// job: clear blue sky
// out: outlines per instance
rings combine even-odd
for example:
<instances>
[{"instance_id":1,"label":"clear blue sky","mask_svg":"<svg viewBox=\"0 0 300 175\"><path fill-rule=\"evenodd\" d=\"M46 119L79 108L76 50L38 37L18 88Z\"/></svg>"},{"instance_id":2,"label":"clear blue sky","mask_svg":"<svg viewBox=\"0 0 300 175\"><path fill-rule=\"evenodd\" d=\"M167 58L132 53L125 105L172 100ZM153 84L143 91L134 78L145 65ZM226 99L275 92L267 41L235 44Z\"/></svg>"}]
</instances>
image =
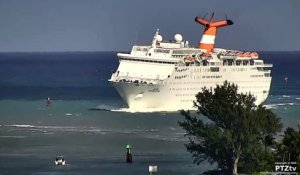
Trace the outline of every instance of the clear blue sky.
<instances>
[{"instance_id":1,"label":"clear blue sky","mask_svg":"<svg viewBox=\"0 0 300 175\"><path fill-rule=\"evenodd\" d=\"M94 51L129 50L134 43L149 43L151 40L156 28L160 28L163 35L164 39L173 39L173 34L180 33L193 45L197 45L203 32L203 27L194 22L195 15L201 16L208 12L215 12L215 20L224 18L225 14L234 22L234 25L219 30L216 41L218 47L247 50L300 50L300 0L0 0L0 51Z\"/></svg>"}]
</instances>

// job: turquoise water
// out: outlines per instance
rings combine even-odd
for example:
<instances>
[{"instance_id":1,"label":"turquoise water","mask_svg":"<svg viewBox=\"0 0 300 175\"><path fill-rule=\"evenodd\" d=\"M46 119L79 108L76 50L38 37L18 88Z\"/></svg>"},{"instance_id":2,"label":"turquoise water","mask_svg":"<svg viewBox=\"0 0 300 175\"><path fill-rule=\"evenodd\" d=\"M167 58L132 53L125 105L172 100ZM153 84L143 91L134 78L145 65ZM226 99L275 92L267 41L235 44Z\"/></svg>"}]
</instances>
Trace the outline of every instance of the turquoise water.
<instances>
[{"instance_id":1,"label":"turquoise water","mask_svg":"<svg viewBox=\"0 0 300 175\"><path fill-rule=\"evenodd\" d=\"M10 174L18 174L25 172L32 174L97 174L101 171L101 174L115 174L121 171L124 174L146 174L148 165L152 164L159 165L162 174L192 174L202 171L203 167L198 167L192 164L192 160L189 154L185 151L184 144L186 141L183 136L184 132L177 126L177 121L183 118L176 113L138 113L134 114L130 113L88 110L98 105L99 101L65 101L59 100L53 102L51 107L46 107L45 101L26 101L0 100L1 112L0 141L0 168L1 174L5 173ZM125 144L130 143L133 147L133 164L128 166L125 162ZM65 168L55 166L53 161L56 155L64 155L68 164Z\"/></svg>"},{"instance_id":2,"label":"turquoise water","mask_svg":"<svg viewBox=\"0 0 300 175\"><path fill-rule=\"evenodd\" d=\"M190 154L186 152L184 145L187 141L184 137L184 131L178 126L178 122L184 118L177 112L171 113L144 113L112 112L111 109L122 109L127 107L107 81L112 71L116 69L118 62L114 52L106 52L104 53L38 53L24 54L18 53L0 54L0 174L33 174L37 175L60 174L105 174L109 175L116 174L148 174L148 165L159 165L159 174L198 174L215 166L205 163L198 166L194 165ZM299 59L300 53L270 53L266 52L261 55L266 57L268 62L274 64L272 87L270 96L264 105L271 109L282 119L285 127L290 126L295 127L300 120L300 98ZM133 164L125 164L125 146L128 142L133 148ZM66 158L67 166L63 167L54 166L54 160L57 155L62 155ZM47 108L46 103L46 97L52 97L52 105ZM284 81L284 77L288 77L288 81Z\"/></svg>"}]
</instances>

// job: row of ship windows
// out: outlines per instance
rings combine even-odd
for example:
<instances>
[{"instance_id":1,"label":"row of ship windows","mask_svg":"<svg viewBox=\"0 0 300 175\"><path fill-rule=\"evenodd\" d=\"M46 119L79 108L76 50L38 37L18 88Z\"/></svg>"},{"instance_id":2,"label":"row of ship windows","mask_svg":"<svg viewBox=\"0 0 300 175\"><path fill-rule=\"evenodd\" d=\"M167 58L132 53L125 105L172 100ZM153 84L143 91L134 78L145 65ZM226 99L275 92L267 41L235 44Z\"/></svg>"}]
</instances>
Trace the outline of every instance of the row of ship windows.
<instances>
[{"instance_id":1,"label":"row of ship windows","mask_svg":"<svg viewBox=\"0 0 300 175\"><path fill-rule=\"evenodd\" d=\"M222 78L222 76L220 75L214 75L212 76L202 76L202 79L209 78ZM193 77L198 79L201 77L199 76L195 76Z\"/></svg>"},{"instance_id":2,"label":"row of ship windows","mask_svg":"<svg viewBox=\"0 0 300 175\"><path fill-rule=\"evenodd\" d=\"M180 76L175 76L175 79L180 79L188 77L188 75L184 75Z\"/></svg>"},{"instance_id":3,"label":"row of ship windows","mask_svg":"<svg viewBox=\"0 0 300 175\"><path fill-rule=\"evenodd\" d=\"M192 71L196 73L197 72L219 72L219 67L212 67L208 68L196 68L192 70ZM221 68L222 73L223 72L228 72L226 71L233 72L244 72L248 71L248 68L244 68L238 67L240 68L230 68L232 69ZM187 68L183 68L185 69L178 69L174 71L176 72L184 72L190 70ZM250 68L250 70L259 70L264 71L264 69L255 67L254 68Z\"/></svg>"},{"instance_id":4,"label":"row of ship windows","mask_svg":"<svg viewBox=\"0 0 300 175\"><path fill-rule=\"evenodd\" d=\"M247 71L247 68L232 68L231 70L232 72L241 71ZM225 70L226 72L226 69Z\"/></svg>"},{"instance_id":5,"label":"row of ship windows","mask_svg":"<svg viewBox=\"0 0 300 175\"><path fill-rule=\"evenodd\" d=\"M148 48L143 48L137 47L133 49L136 51L146 51L144 52L148 51Z\"/></svg>"},{"instance_id":6,"label":"row of ship windows","mask_svg":"<svg viewBox=\"0 0 300 175\"><path fill-rule=\"evenodd\" d=\"M168 64L177 64L174 62L162 61L150 60L138 59L124 58L119 58L122 60L136 61L141 62L149 62L153 63Z\"/></svg>"},{"instance_id":7,"label":"row of ship windows","mask_svg":"<svg viewBox=\"0 0 300 175\"><path fill-rule=\"evenodd\" d=\"M171 91L185 90L183 91L187 90L200 90L200 88L198 87L195 87L191 88L170 88L170 92Z\"/></svg>"},{"instance_id":8,"label":"row of ship windows","mask_svg":"<svg viewBox=\"0 0 300 175\"><path fill-rule=\"evenodd\" d=\"M249 76L253 78L262 77L271 77L271 73L264 73L264 75L251 75Z\"/></svg>"},{"instance_id":9,"label":"row of ship windows","mask_svg":"<svg viewBox=\"0 0 300 175\"><path fill-rule=\"evenodd\" d=\"M214 75L210 76L194 76L194 79L200 79L200 78L204 79L207 78L205 79L214 78L222 78L222 76L220 75ZM262 77L270 77L271 75L270 73L266 73L263 75L251 75L249 76L253 78ZM184 75L180 76L175 76L175 79L182 79L188 77L188 75Z\"/></svg>"},{"instance_id":10,"label":"row of ship windows","mask_svg":"<svg viewBox=\"0 0 300 175\"><path fill-rule=\"evenodd\" d=\"M204 79L217 78L222 78L222 76L220 75L214 75L210 76L194 76L194 79L200 79L200 78ZM175 79L182 79L188 77L188 75L184 75L180 76L175 76Z\"/></svg>"},{"instance_id":11,"label":"row of ship windows","mask_svg":"<svg viewBox=\"0 0 300 175\"><path fill-rule=\"evenodd\" d=\"M264 76L267 77L271 77L271 73L264 73Z\"/></svg>"},{"instance_id":12,"label":"row of ship windows","mask_svg":"<svg viewBox=\"0 0 300 175\"><path fill-rule=\"evenodd\" d=\"M175 72L183 72L189 70L188 68L179 69L175 68Z\"/></svg>"},{"instance_id":13,"label":"row of ship windows","mask_svg":"<svg viewBox=\"0 0 300 175\"><path fill-rule=\"evenodd\" d=\"M170 52L170 50L159 49L155 49L154 52L161 53L169 54Z\"/></svg>"},{"instance_id":14,"label":"row of ship windows","mask_svg":"<svg viewBox=\"0 0 300 175\"><path fill-rule=\"evenodd\" d=\"M186 96L195 96L197 94L175 94L175 96L179 97Z\"/></svg>"},{"instance_id":15,"label":"row of ship windows","mask_svg":"<svg viewBox=\"0 0 300 175\"><path fill-rule=\"evenodd\" d=\"M193 102L195 100L189 99L181 99L181 102Z\"/></svg>"},{"instance_id":16,"label":"row of ship windows","mask_svg":"<svg viewBox=\"0 0 300 175\"><path fill-rule=\"evenodd\" d=\"M264 77L264 75L251 75L249 76L255 78L260 77Z\"/></svg>"},{"instance_id":17,"label":"row of ship windows","mask_svg":"<svg viewBox=\"0 0 300 175\"><path fill-rule=\"evenodd\" d=\"M209 68L196 68L192 71L195 72L219 72L219 67L213 67ZM246 68L232 68L227 71L229 71L233 72L244 71L248 71L248 69ZM176 72L183 72L189 70L187 69L178 69L180 70L176 70ZM223 71L221 72L225 72L228 70L225 68L220 69ZM257 70L257 68L251 68L251 70Z\"/></svg>"},{"instance_id":18,"label":"row of ship windows","mask_svg":"<svg viewBox=\"0 0 300 175\"><path fill-rule=\"evenodd\" d=\"M196 81L186 82L182 82L178 81L180 82L170 82L169 85L179 85L194 84L198 85L207 84L218 84L221 82L219 81L213 81L215 82L209 81L202 81L204 82ZM253 84L253 81L230 81L236 84L244 83L248 83ZM255 81L255 83L269 83L269 80L265 80L263 81Z\"/></svg>"},{"instance_id":19,"label":"row of ship windows","mask_svg":"<svg viewBox=\"0 0 300 175\"><path fill-rule=\"evenodd\" d=\"M198 91L202 89L198 87L193 87L191 88L169 88L170 91ZM268 89L268 86L239 86L240 89ZM190 96L187 94L176 94L176 96ZM189 94L192 95L194 94Z\"/></svg>"}]
</instances>

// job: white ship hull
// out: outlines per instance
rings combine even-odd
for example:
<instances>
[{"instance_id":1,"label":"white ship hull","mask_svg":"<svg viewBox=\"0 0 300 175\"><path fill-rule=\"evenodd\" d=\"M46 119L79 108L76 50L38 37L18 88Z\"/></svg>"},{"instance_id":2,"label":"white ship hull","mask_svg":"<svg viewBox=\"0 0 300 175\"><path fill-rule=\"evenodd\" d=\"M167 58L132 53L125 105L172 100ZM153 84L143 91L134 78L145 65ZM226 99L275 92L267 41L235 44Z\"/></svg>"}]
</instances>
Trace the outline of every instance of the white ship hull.
<instances>
[{"instance_id":1,"label":"white ship hull","mask_svg":"<svg viewBox=\"0 0 300 175\"><path fill-rule=\"evenodd\" d=\"M269 71L258 71L256 65L248 66L223 66L219 67L219 72L209 72L212 68L208 66L185 66L173 67L174 70L170 77L160 81L155 84L145 84L137 82L133 84L133 81L138 80L140 76L130 77L132 81L124 82L111 82L123 99L128 105L130 109L138 111L152 110L165 111L174 111L182 109L189 110L195 109L192 102L196 100L195 95L204 87L213 88L218 84L222 84L226 80L238 85L240 93L251 93L256 99L255 103L258 105L264 102L268 97L271 81L271 76L265 76L265 72L269 75ZM155 73L155 70L151 71ZM122 60L120 64L122 64Z\"/></svg>"}]
</instances>

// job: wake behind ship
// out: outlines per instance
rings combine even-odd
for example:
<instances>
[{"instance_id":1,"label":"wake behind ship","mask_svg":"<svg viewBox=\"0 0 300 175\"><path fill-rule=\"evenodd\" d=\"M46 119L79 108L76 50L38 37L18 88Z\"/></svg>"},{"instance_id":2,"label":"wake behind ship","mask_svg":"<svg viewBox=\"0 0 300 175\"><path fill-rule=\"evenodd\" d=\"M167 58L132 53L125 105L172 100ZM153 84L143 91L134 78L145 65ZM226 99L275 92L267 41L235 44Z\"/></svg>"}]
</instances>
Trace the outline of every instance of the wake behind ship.
<instances>
[{"instance_id":1,"label":"wake behind ship","mask_svg":"<svg viewBox=\"0 0 300 175\"><path fill-rule=\"evenodd\" d=\"M269 93L271 81L271 64L265 64L259 57L257 52L247 52L218 48L214 48L215 39L218 28L234 24L231 20L212 21L213 15L209 21L199 17L195 17L195 21L205 27L204 33L197 48L190 46L188 41L183 40L183 36L177 33L174 37L174 42L165 42L157 29L150 46L141 46L135 45L129 54L125 53L117 53L120 63L118 68L109 80L116 89L122 98L128 105L130 109L138 111L152 110L153 111L174 111L182 109L193 109L193 101L196 100L195 95L204 87L214 87L218 84L222 84L226 80L238 85L240 93L251 93L255 97L257 105L263 103L267 98Z\"/></svg>"}]
</instances>

